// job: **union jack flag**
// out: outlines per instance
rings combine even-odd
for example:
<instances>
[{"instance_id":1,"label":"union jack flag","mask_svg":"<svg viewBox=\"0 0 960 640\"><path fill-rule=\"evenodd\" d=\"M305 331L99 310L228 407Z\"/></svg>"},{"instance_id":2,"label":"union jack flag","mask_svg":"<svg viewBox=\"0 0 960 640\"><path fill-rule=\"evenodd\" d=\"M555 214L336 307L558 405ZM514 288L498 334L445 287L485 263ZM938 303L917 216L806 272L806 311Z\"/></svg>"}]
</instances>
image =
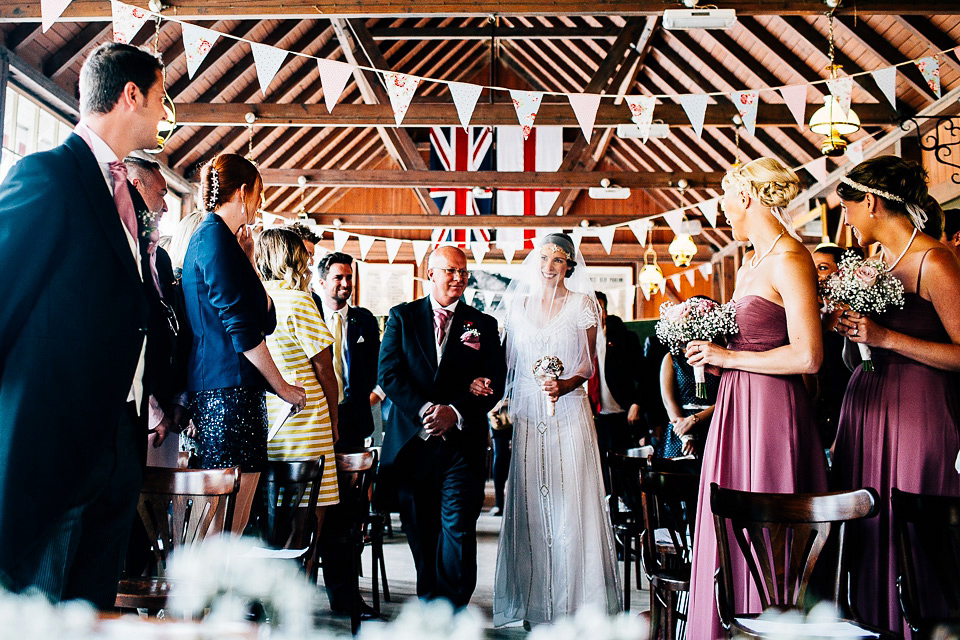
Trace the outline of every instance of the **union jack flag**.
<instances>
[{"instance_id":1,"label":"union jack flag","mask_svg":"<svg viewBox=\"0 0 960 640\"><path fill-rule=\"evenodd\" d=\"M562 163L563 153L563 128L554 126L533 127L525 139L520 126L499 126L497 130L497 165L499 171L557 171ZM557 188L508 188L500 187L497 192L497 215L533 215L546 216L561 192ZM511 227L502 229L498 232L497 241L513 242L518 248L532 249L537 229Z\"/></svg>"},{"instance_id":2,"label":"union jack flag","mask_svg":"<svg viewBox=\"0 0 960 640\"><path fill-rule=\"evenodd\" d=\"M493 132L491 127L472 127L466 131L461 127L433 127L430 134L431 148L430 170L463 171L490 171L493 167L492 145ZM492 213L492 190L465 186L431 188L430 192L442 215L488 215ZM465 249L473 241L490 242L490 229L470 229L438 228L433 231L432 236L434 247L444 244L454 244Z\"/></svg>"}]
</instances>

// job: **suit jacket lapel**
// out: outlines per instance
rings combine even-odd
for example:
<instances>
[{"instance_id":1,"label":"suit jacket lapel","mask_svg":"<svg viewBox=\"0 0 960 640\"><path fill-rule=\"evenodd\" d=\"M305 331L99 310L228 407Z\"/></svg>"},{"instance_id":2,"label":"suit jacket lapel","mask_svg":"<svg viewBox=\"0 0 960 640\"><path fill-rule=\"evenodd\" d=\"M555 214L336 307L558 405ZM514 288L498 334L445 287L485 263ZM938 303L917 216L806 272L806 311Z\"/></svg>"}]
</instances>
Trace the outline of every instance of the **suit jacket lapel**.
<instances>
[{"instance_id":1,"label":"suit jacket lapel","mask_svg":"<svg viewBox=\"0 0 960 640\"><path fill-rule=\"evenodd\" d=\"M417 307L415 310L415 331L426 361L430 364L431 370L435 373L438 366L436 350L436 341L433 329L433 314L430 296L426 296L416 303Z\"/></svg>"},{"instance_id":2,"label":"suit jacket lapel","mask_svg":"<svg viewBox=\"0 0 960 640\"><path fill-rule=\"evenodd\" d=\"M141 280L135 259L131 251L116 205L93 154L88 145L77 134L71 134L64 143L77 157L83 187L88 197L95 217L101 225L108 240L119 256L121 261L130 274L139 281ZM131 193L135 189L131 185Z\"/></svg>"},{"instance_id":3,"label":"suit jacket lapel","mask_svg":"<svg viewBox=\"0 0 960 640\"><path fill-rule=\"evenodd\" d=\"M465 301L461 300L457 305L455 311L448 328L446 341L440 362L441 366L447 358L454 358L460 341L461 328L463 327L465 317L467 313Z\"/></svg>"}]
</instances>

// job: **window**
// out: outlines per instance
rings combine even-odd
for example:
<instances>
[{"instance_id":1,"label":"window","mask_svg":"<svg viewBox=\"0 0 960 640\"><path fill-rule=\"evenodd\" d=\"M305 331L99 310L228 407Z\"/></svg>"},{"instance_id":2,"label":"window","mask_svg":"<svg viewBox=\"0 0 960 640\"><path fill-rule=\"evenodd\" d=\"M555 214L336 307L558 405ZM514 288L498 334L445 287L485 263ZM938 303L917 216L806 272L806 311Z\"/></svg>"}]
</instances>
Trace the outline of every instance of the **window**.
<instances>
[{"instance_id":1,"label":"window","mask_svg":"<svg viewBox=\"0 0 960 640\"><path fill-rule=\"evenodd\" d=\"M0 182L4 179L10 168L22 157L33 152L48 150L64 141L73 128L71 124L30 96L16 87L7 86L2 146L0 153Z\"/></svg>"}]
</instances>

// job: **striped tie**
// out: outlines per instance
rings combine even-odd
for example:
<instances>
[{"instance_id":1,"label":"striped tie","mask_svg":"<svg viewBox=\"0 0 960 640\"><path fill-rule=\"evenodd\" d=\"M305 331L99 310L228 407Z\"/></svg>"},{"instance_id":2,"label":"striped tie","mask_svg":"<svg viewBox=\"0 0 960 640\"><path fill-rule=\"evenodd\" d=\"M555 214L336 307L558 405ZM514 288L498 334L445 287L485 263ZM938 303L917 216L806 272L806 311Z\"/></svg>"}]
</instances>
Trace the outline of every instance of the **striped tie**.
<instances>
[{"instance_id":1,"label":"striped tie","mask_svg":"<svg viewBox=\"0 0 960 640\"><path fill-rule=\"evenodd\" d=\"M334 312L334 370L338 384L338 404L344 402L344 387L345 389L343 370L343 360L342 339L343 335L341 314L338 312Z\"/></svg>"}]
</instances>

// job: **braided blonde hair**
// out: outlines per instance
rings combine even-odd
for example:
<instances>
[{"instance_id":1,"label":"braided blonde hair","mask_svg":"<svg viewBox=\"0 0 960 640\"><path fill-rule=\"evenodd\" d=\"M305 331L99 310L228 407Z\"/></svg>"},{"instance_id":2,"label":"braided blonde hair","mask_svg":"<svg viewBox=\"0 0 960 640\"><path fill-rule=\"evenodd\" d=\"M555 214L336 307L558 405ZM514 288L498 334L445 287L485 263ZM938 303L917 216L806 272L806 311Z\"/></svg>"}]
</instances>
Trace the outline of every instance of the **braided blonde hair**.
<instances>
[{"instance_id":1,"label":"braided blonde hair","mask_svg":"<svg viewBox=\"0 0 960 640\"><path fill-rule=\"evenodd\" d=\"M800 235L795 231L792 222L785 209L798 194L800 189L800 180L794 171L784 166L776 158L764 157L749 162L740 167L729 170L722 180L723 190L734 190L751 195L762 205L770 208L771 212L784 228L786 232L799 241Z\"/></svg>"}]
</instances>

